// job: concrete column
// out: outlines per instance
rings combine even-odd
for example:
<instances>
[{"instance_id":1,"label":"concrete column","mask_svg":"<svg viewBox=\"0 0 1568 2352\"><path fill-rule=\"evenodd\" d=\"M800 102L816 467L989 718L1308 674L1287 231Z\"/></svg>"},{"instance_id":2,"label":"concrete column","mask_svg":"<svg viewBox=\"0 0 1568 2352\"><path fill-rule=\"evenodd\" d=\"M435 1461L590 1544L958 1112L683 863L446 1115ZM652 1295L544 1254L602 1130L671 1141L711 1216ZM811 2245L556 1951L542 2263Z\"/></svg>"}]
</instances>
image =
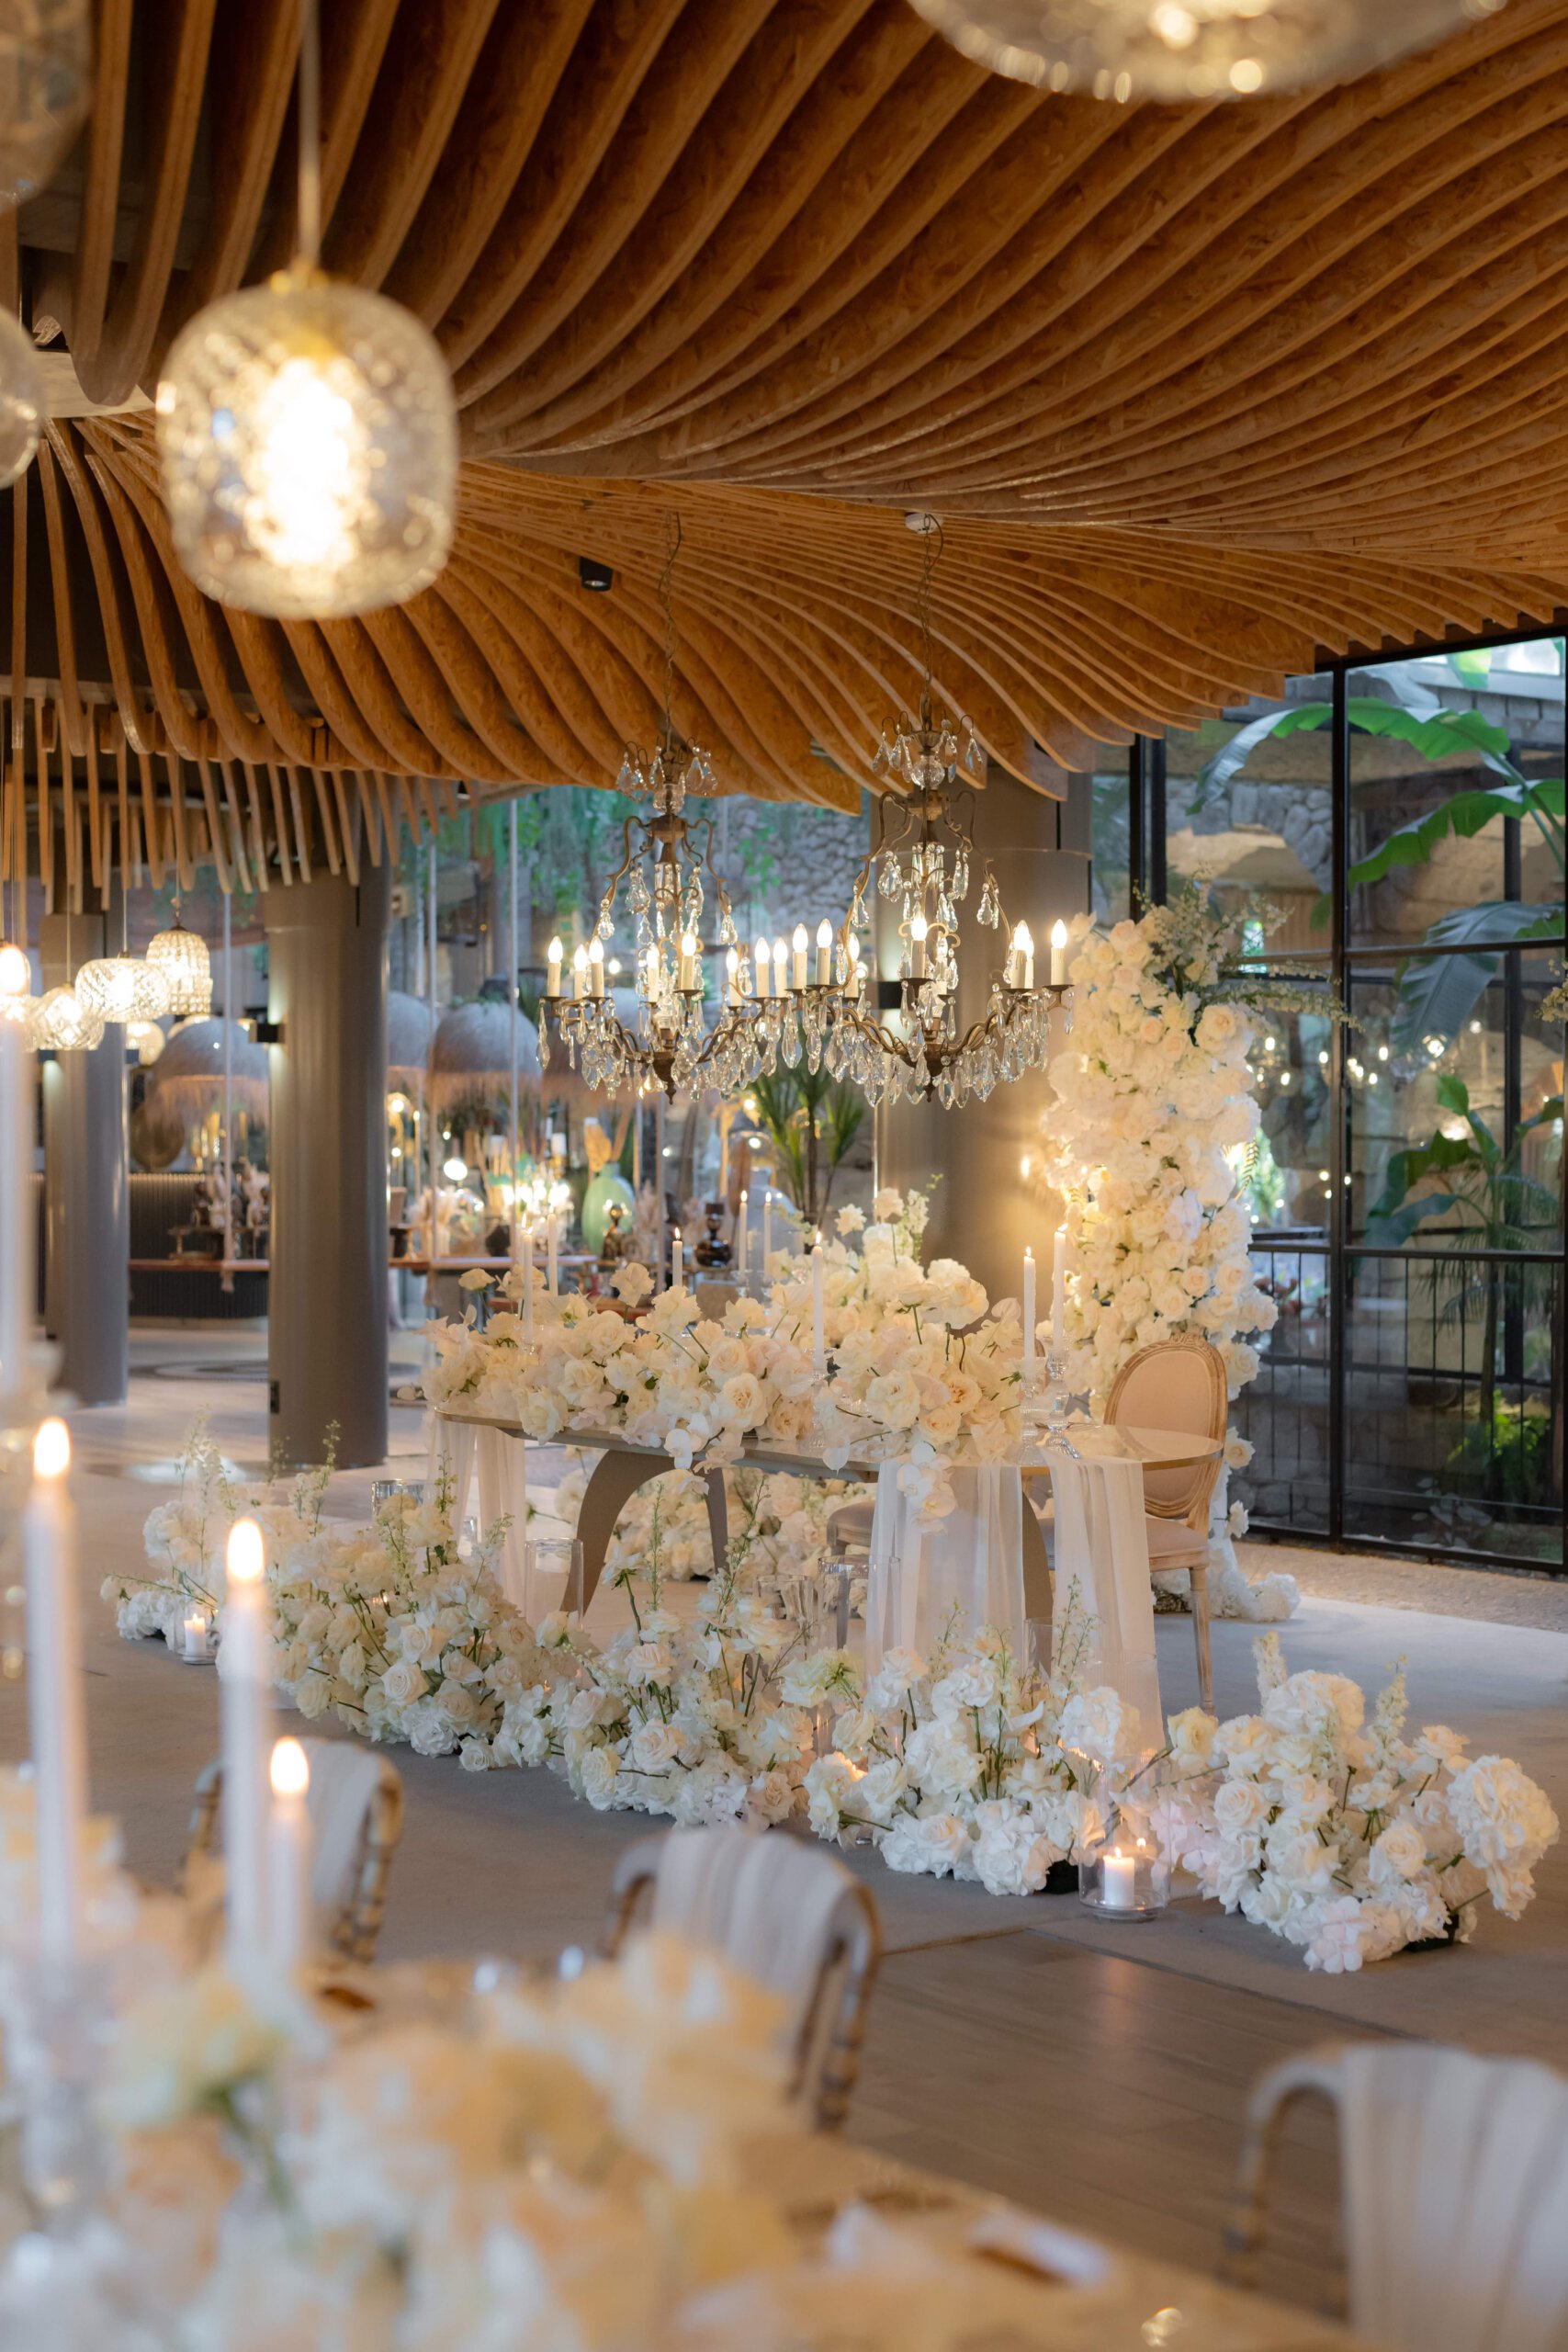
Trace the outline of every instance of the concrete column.
<instances>
[{"instance_id":1,"label":"concrete column","mask_svg":"<svg viewBox=\"0 0 1568 2352\"><path fill-rule=\"evenodd\" d=\"M293 1465L321 1461L329 1423L338 1423L337 1460L344 1467L379 1464L387 1453L389 1393L386 1076L386 1005L390 875L386 864L362 866L360 884L320 873L310 882L272 890L263 902L269 951L269 1019L283 1031L271 1049L269 1358L271 1435L284 1460Z\"/></svg>"},{"instance_id":2,"label":"concrete column","mask_svg":"<svg viewBox=\"0 0 1568 2352\"><path fill-rule=\"evenodd\" d=\"M937 1102L883 1104L876 1113L877 1180L903 1190L941 1178L934 1193L926 1257L951 1256L964 1261L993 1297L1019 1295L1023 1250L1032 1243L1042 1267L1042 1311L1049 1297L1049 1228L1039 1187L1023 1174L1024 1160L1040 1163L1042 1118L1050 1098L1048 1080L1040 1070L949 1111ZM1066 779L1067 797L1058 803L991 766L986 788L975 795L976 872L961 915L959 1027L980 1018L1006 942L974 922L985 858L994 866L1008 919L1027 922L1036 943L1036 975L1048 975L1050 925L1089 909L1091 779L1076 775ZM874 956L882 977L897 978L898 903L876 898Z\"/></svg>"},{"instance_id":3,"label":"concrete column","mask_svg":"<svg viewBox=\"0 0 1568 2352\"><path fill-rule=\"evenodd\" d=\"M46 1330L61 1351L55 1385L85 1406L124 1403L129 1383L129 1146L123 1025L110 1025L97 1049L64 1053L43 1066L45 1159ZM119 932L101 909L91 913L45 916L39 939L45 989L70 982L82 964L116 951Z\"/></svg>"}]
</instances>

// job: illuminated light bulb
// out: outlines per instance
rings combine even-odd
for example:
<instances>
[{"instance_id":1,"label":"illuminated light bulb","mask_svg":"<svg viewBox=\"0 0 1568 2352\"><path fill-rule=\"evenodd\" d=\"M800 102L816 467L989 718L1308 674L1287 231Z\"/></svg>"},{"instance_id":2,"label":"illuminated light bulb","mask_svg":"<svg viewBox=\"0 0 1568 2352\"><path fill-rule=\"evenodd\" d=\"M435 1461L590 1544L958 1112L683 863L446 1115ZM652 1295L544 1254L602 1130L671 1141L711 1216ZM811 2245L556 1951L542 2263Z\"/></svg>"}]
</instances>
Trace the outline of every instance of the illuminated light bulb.
<instances>
[{"instance_id":1,"label":"illuminated light bulb","mask_svg":"<svg viewBox=\"0 0 1568 2352\"><path fill-rule=\"evenodd\" d=\"M1009 78L1057 92L1082 90L1104 101L1232 98L1348 79L1435 42L1479 16L1497 13L1506 0L912 0L916 10L968 59Z\"/></svg>"},{"instance_id":2,"label":"illuminated light bulb","mask_svg":"<svg viewBox=\"0 0 1568 2352\"><path fill-rule=\"evenodd\" d=\"M156 392L156 428L175 552L191 578L209 595L238 608L280 618L344 617L402 603L437 577L451 548L457 479L457 426L450 376L436 345L419 321L388 299L300 266L222 299L197 314L175 339Z\"/></svg>"},{"instance_id":3,"label":"illuminated light bulb","mask_svg":"<svg viewBox=\"0 0 1568 2352\"><path fill-rule=\"evenodd\" d=\"M91 95L91 8L88 0L15 0L0 11L0 86L5 94L0 113L0 200L11 205L25 203L43 187L65 154L86 111Z\"/></svg>"},{"instance_id":4,"label":"illuminated light bulb","mask_svg":"<svg viewBox=\"0 0 1568 2352\"><path fill-rule=\"evenodd\" d=\"M446 1159L443 1165L443 1174L454 1184L461 1182L467 1177L468 1168L465 1160L455 1156Z\"/></svg>"}]
</instances>

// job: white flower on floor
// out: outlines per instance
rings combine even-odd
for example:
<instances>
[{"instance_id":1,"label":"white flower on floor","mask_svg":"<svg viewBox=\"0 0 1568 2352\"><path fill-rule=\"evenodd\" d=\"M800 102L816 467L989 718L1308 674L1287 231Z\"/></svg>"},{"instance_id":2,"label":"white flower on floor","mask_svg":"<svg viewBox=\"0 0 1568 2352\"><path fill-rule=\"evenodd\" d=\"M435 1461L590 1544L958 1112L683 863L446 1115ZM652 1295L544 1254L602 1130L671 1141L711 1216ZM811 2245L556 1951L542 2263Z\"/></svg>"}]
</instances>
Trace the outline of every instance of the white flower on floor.
<instances>
[{"instance_id":1,"label":"white flower on floor","mask_svg":"<svg viewBox=\"0 0 1568 2352\"><path fill-rule=\"evenodd\" d=\"M1462 1741L1442 1725L1404 1739L1405 1677L1398 1670L1368 1715L1365 1695L1348 1677L1316 1671L1287 1673L1276 1635L1258 1643L1260 1713L1220 1723L1194 1709L1170 1721L1169 1780L1149 1812L1167 1860L1193 1872L1202 1892L1301 1948L1309 1967L1330 1973L1353 1972L1416 1942L1469 1938L1474 1905L1484 1893L1504 1914L1517 1918L1533 1895L1533 1871L1558 1835L1558 1820L1543 1792L1509 1759L1491 1756L1466 1764Z\"/></svg>"}]
</instances>

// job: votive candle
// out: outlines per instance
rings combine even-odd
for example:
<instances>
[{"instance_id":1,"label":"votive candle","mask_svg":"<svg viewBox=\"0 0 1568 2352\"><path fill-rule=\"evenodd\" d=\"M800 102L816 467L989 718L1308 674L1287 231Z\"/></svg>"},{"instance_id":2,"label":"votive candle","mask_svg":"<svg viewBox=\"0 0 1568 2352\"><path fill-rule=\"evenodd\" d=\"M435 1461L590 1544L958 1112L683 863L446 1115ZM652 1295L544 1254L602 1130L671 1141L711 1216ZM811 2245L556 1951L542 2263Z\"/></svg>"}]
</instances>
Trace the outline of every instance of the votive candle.
<instances>
[{"instance_id":1,"label":"votive candle","mask_svg":"<svg viewBox=\"0 0 1568 2352\"><path fill-rule=\"evenodd\" d=\"M87 1773L74 1508L69 1493L70 1438L63 1420L51 1417L40 1425L34 1442L32 1484L20 1518L28 1619L29 1733L33 1773L39 1958L47 1964L68 1965L79 1952L84 1910L83 1866Z\"/></svg>"},{"instance_id":2,"label":"votive candle","mask_svg":"<svg viewBox=\"0 0 1568 2352\"><path fill-rule=\"evenodd\" d=\"M1101 1902L1104 1909L1124 1911L1136 1909L1136 1857L1112 1850L1101 1855Z\"/></svg>"},{"instance_id":3,"label":"votive candle","mask_svg":"<svg viewBox=\"0 0 1568 2352\"><path fill-rule=\"evenodd\" d=\"M238 1521L229 1536L220 1657L224 1840L227 1879L227 1923L230 1946L237 1954L254 1950L262 1939L266 1912L266 1837L268 1770L271 1739L270 1641L263 1533L254 1518Z\"/></svg>"}]
</instances>

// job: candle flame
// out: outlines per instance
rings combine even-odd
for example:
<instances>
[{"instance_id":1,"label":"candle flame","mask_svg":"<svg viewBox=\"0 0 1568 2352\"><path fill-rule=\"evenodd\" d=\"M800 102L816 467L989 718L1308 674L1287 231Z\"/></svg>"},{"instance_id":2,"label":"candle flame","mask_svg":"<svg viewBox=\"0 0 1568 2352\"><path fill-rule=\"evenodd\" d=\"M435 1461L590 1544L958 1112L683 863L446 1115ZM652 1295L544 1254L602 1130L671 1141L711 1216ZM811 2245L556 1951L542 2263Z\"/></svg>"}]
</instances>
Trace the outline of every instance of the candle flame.
<instances>
[{"instance_id":1,"label":"candle flame","mask_svg":"<svg viewBox=\"0 0 1568 2352\"><path fill-rule=\"evenodd\" d=\"M244 1518L236 1522L229 1536L226 1555L227 1576L231 1583L250 1584L261 1579L265 1565L265 1549L261 1529L254 1519Z\"/></svg>"},{"instance_id":2,"label":"candle flame","mask_svg":"<svg viewBox=\"0 0 1568 2352\"><path fill-rule=\"evenodd\" d=\"M270 1781L274 1794L282 1797L299 1797L306 1794L310 1782L310 1765L303 1747L299 1740L293 1737L282 1737L274 1744L270 1762Z\"/></svg>"},{"instance_id":3,"label":"candle flame","mask_svg":"<svg viewBox=\"0 0 1568 2352\"><path fill-rule=\"evenodd\" d=\"M1053 926L1051 933L1051 944L1054 949L1062 949L1067 944L1068 935L1067 929L1064 922L1058 919Z\"/></svg>"},{"instance_id":4,"label":"candle flame","mask_svg":"<svg viewBox=\"0 0 1568 2352\"><path fill-rule=\"evenodd\" d=\"M36 1434L33 1452L34 1478L51 1481L64 1477L69 1473L71 1454L70 1436L65 1423L55 1416L43 1420Z\"/></svg>"}]
</instances>

